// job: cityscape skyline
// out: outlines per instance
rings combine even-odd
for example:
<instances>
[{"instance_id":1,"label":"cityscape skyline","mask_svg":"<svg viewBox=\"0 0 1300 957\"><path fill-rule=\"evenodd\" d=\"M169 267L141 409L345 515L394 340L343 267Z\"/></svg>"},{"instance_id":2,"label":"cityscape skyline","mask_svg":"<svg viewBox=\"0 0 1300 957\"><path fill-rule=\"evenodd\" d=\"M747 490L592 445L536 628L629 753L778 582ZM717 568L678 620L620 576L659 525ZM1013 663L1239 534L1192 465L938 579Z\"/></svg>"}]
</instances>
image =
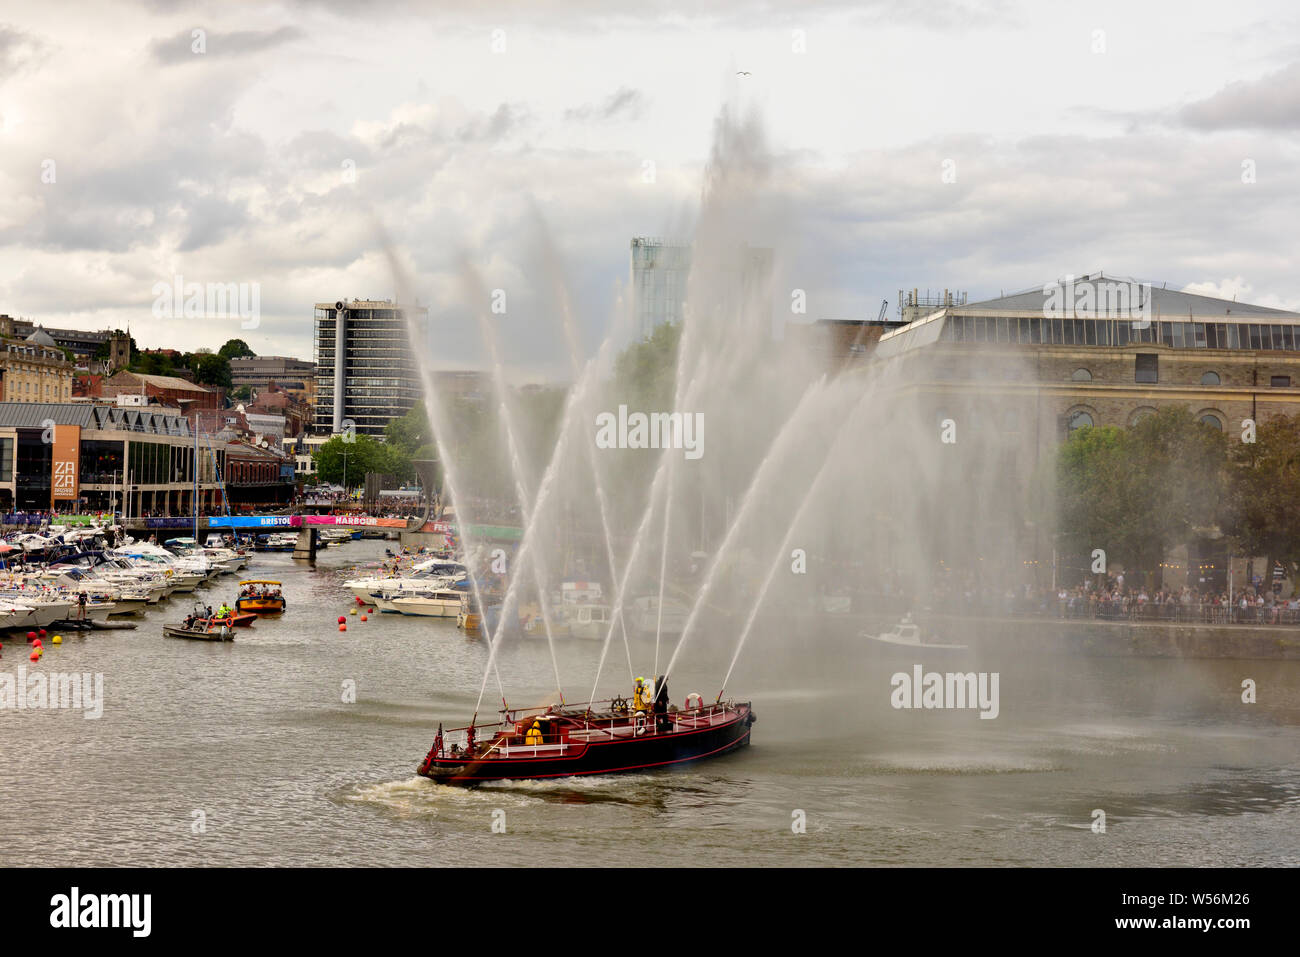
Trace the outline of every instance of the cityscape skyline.
<instances>
[{"instance_id":1,"label":"cityscape skyline","mask_svg":"<svg viewBox=\"0 0 1300 957\"><path fill-rule=\"evenodd\" d=\"M29 9L4 25L0 101L5 183L13 201L0 227L12 269L0 286L0 309L50 326L101 329L130 325L138 340L178 349L194 341L194 324L153 316L154 287L180 277L207 284L258 284L259 325L216 319L199 333L207 346L242 337L260 354L309 356L309 308L328 288L356 298L400 298L372 223L387 229L450 366L481 359L457 279L462 254L517 303L506 317L513 361L552 362L548 324L532 320L554 310L536 277L540 232L562 255L587 346L604 337L629 278L627 239L642 235L689 236L696 226L690 209L719 114L743 118L735 149L750 152L765 174L773 212L753 222L752 244L776 250L774 289L807 291L808 313L790 319L867 317L898 288L957 286L988 299L1007 282L1061 274L1079 265L1169 277L1174 287L1293 309L1300 307L1286 225L1299 211L1285 176L1300 114L1292 12L1282 3L1246 3L1251 20L1197 3L1178 21L1108 3L1090 7L1088 19L998 3L950 3L943 17L922 18L879 3L854 11L826 1L754 25L739 7L705 8L679 23L633 5L558 5L554 24L521 10L431 11L421 27L391 34L400 3L362 12L314 5L241 14L237 25L194 5L80 4L75 18ZM598 87L568 75L536 79L551 56L613 67ZM129 88L142 106L128 123L86 91L92 69L102 90ZM864 92L859 121L846 124L834 96L847 86ZM926 61L938 55L966 80L957 90L930 73ZM440 87L422 65L433 59L464 82ZM139 88L130 79L145 66L170 81ZM686 27L726 23L725 42ZM660 67L670 54L685 70L669 78ZM1024 84L1038 70L1051 70L1052 84ZM552 175L567 163L583 175Z\"/></svg>"}]
</instances>

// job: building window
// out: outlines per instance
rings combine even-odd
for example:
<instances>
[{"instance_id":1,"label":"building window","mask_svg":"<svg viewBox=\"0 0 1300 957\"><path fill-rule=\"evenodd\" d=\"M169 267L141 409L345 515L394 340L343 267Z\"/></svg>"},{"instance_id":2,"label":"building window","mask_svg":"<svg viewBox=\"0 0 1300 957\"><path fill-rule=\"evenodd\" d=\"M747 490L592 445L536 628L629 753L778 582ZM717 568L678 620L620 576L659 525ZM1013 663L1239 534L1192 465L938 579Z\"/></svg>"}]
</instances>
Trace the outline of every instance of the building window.
<instances>
[{"instance_id":1,"label":"building window","mask_svg":"<svg viewBox=\"0 0 1300 957\"><path fill-rule=\"evenodd\" d=\"M1201 385L1208 386L1216 386L1221 384L1220 376L1215 371L1207 371L1202 376L1200 381Z\"/></svg>"},{"instance_id":2,"label":"building window","mask_svg":"<svg viewBox=\"0 0 1300 957\"><path fill-rule=\"evenodd\" d=\"M1223 431L1224 426L1223 422L1218 413L1207 411L1201 414L1197 419L1201 424L1215 428L1216 430Z\"/></svg>"},{"instance_id":3,"label":"building window","mask_svg":"<svg viewBox=\"0 0 1300 957\"><path fill-rule=\"evenodd\" d=\"M1148 417L1156 414L1156 409L1149 407L1142 407L1135 410L1131 415L1129 419L1129 426L1131 427L1136 425L1144 419Z\"/></svg>"},{"instance_id":4,"label":"building window","mask_svg":"<svg viewBox=\"0 0 1300 957\"><path fill-rule=\"evenodd\" d=\"M1158 383L1158 355L1152 354L1138 354L1135 358L1135 383Z\"/></svg>"},{"instance_id":5,"label":"building window","mask_svg":"<svg viewBox=\"0 0 1300 957\"><path fill-rule=\"evenodd\" d=\"M1285 376L1275 375L1270 377L1270 386L1276 388L1289 388L1291 385L1291 376Z\"/></svg>"},{"instance_id":6,"label":"building window","mask_svg":"<svg viewBox=\"0 0 1300 957\"><path fill-rule=\"evenodd\" d=\"M1074 381L1092 381L1092 374L1087 368L1078 368L1072 374L1071 379Z\"/></svg>"},{"instance_id":7,"label":"building window","mask_svg":"<svg viewBox=\"0 0 1300 957\"><path fill-rule=\"evenodd\" d=\"M1091 414L1084 409L1075 410L1068 414L1068 432L1073 432L1081 428L1094 426L1094 420Z\"/></svg>"}]
</instances>

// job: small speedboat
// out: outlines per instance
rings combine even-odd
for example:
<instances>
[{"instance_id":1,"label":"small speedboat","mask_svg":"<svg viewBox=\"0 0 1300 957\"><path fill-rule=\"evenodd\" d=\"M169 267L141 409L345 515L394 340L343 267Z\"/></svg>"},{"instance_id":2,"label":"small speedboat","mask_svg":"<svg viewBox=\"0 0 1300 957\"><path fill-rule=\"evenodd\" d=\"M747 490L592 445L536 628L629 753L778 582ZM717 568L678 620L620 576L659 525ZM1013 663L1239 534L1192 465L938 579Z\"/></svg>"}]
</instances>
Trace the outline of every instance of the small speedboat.
<instances>
[{"instance_id":1,"label":"small speedboat","mask_svg":"<svg viewBox=\"0 0 1300 957\"><path fill-rule=\"evenodd\" d=\"M252 613L238 613L222 618L215 616L211 619L199 618L195 620L197 624L207 624L215 627L224 624L239 628L247 628L252 626L259 616Z\"/></svg>"},{"instance_id":2,"label":"small speedboat","mask_svg":"<svg viewBox=\"0 0 1300 957\"><path fill-rule=\"evenodd\" d=\"M214 626L205 621L197 621L188 626L183 623L179 624L163 624L163 637L211 641L234 641L233 628L228 624Z\"/></svg>"},{"instance_id":3,"label":"small speedboat","mask_svg":"<svg viewBox=\"0 0 1300 957\"><path fill-rule=\"evenodd\" d=\"M945 643L935 641L932 636L926 636L910 616L906 616L893 630L878 634L864 633L864 637L885 645L913 649L947 651L959 651L968 649L966 645Z\"/></svg>"},{"instance_id":4,"label":"small speedboat","mask_svg":"<svg viewBox=\"0 0 1300 957\"><path fill-rule=\"evenodd\" d=\"M577 706L558 706L520 711L505 710L499 723L443 731L440 724L433 745L418 769L419 774L443 784L473 785L486 781L538 779L616 773L672 766L724 755L749 744L754 717L750 702L720 701L706 706L698 694L688 695L685 708L654 711L633 711L626 700L618 698Z\"/></svg>"}]
</instances>

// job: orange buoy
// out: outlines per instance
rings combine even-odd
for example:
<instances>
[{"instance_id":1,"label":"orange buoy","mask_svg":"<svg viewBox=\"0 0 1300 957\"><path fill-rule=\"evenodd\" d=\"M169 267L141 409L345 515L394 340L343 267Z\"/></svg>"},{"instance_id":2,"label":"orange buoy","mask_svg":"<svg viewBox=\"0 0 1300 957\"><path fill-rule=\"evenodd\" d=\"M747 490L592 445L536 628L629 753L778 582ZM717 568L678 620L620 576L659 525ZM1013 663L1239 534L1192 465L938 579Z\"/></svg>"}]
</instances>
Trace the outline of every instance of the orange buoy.
<instances>
[{"instance_id":1,"label":"orange buoy","mask_svg":"<svg viewBox=\"0 0 1300 957\"><path fill-rule=\"evenodd\" d=\"M360 617L361 622L362 621L366 621L368 620L368 616L364 614L363 613Z\"/></svg>"},{"instance_id":2,"label":"orange buoy","mask_svg":"<svg viewBox=\"0 0 1300 957\"><path fill-rule=\"evenodd\" d=\"M29 659L33 662L38 661L41 656L41 652L39 650L35 650L30 653Z\"/></svg>"},{"instance_id":3,"label":"orange buoy","mask_svg":"<svg viewBox=\"0 0 1300 957\"><path fill-rule=\"evenodd\" d=\"M337 629L341 632L347 632L347 627L345 623L340 623Z\"/></svg>"}]
</instances>

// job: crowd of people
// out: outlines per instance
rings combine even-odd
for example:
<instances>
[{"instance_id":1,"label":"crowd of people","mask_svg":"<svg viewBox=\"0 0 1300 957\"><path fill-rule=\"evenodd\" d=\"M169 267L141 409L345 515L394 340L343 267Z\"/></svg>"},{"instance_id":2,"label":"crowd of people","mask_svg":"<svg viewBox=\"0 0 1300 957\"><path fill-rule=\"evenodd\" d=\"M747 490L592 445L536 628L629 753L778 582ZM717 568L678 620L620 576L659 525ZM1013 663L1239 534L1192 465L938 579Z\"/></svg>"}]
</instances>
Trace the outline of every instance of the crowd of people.
<instances>
[{"instance_id":1,"label":"crowd of people","mask_svg":"<svg viewBox=\"0 0 1300 957\"><path fill-rule=\"evenodd\" d=\"M1228 624L1300 624L1300 595L1285 597L1264 587L1233 590L1173 586L1159 589L1128 583L1123 575L1109 576L1099 584L1093 578L1074 586L1042 586L1026 583L995 590L972 583L939 582L928 595L930 607L973 614L1110 620L1177 621Z\"/></svg>"}]
</instances>

